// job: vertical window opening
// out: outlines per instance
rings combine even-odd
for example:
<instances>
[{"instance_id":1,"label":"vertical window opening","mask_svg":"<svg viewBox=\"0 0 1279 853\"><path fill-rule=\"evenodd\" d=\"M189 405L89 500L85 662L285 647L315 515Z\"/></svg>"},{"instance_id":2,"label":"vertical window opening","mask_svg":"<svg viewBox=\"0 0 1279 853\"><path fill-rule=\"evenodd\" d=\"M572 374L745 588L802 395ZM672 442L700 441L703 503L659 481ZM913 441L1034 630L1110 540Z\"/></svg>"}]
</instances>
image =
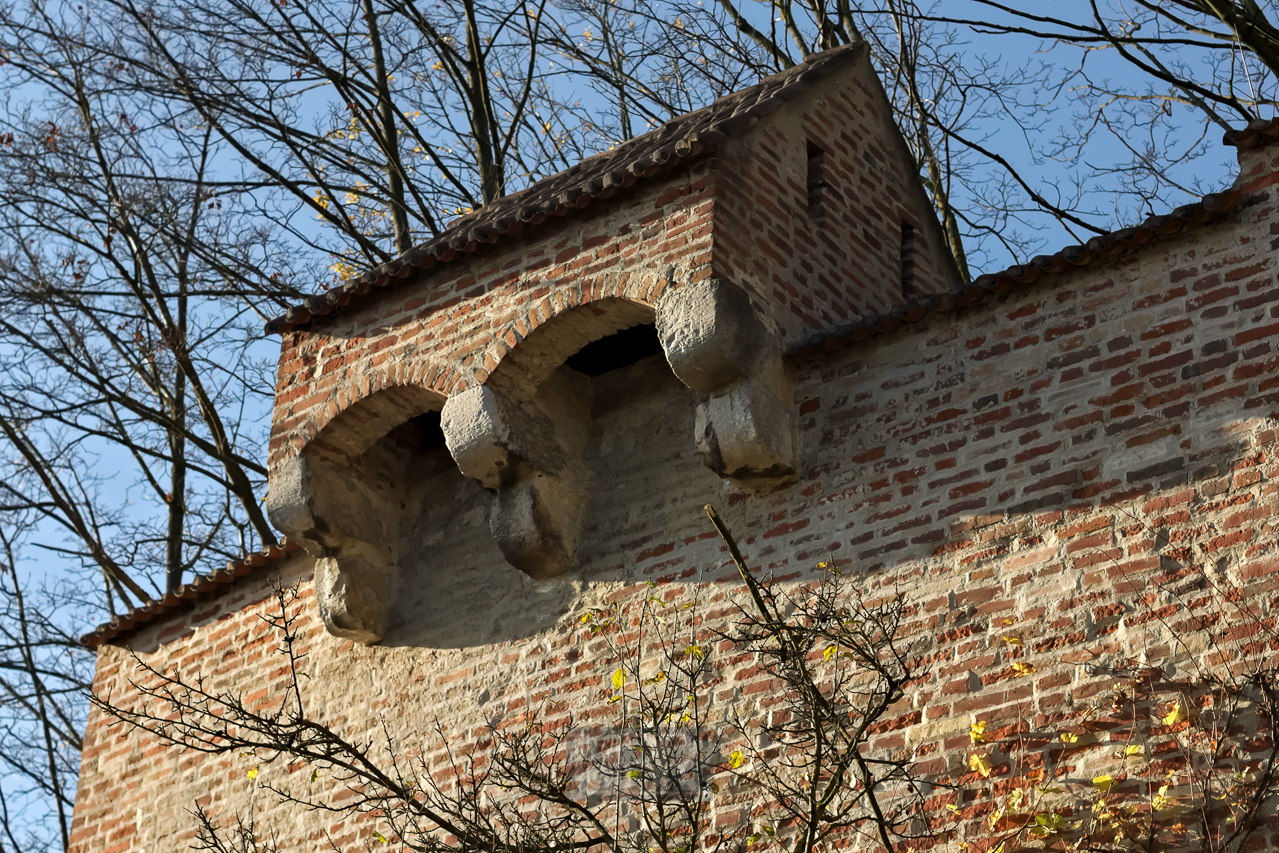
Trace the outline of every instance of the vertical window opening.
<instances>
[{"instance_id":1,"label":"vertical window opening","mask_svg":"<svg viewBox=\"0 0 1279 853\"><path fill-rule=\"evenodd\" d=\"M824 167L824 151L810 140L807 144L807 189L808 211L809 217L817 222L825 217L829 185L826 178Z\"/></svg>"},{"instance_id":2,"label":"vertical window opening","mask_svg":"<svg viewBox=\"0 0 1279 853\"><path fill-rule=\"evenodd\" d=\"M901 241L900 254L901 276L901 288L904 299L909 302L913 300L917 294L915 276L915 229L904 221L901 225Z\"/></svg>"}]
</instances>

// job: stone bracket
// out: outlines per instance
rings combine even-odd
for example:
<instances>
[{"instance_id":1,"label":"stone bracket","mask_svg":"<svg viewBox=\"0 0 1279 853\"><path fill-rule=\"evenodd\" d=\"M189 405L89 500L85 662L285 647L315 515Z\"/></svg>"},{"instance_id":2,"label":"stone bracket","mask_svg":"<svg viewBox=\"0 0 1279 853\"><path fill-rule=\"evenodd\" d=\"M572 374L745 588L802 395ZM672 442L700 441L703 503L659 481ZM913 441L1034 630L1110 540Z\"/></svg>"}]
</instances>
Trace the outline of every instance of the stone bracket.
<instances>
[{"instance_id":1,"label":"stone bracket","mask_svg":"<svg viewBox=\"0 0 1279 853\"><path fill-rule=\"evenodd\" d=\"M400 506L350 474L307 455L290 458L272 469L266 508L273 524L317 560L315 570L317 603L326 628L333 635L365 644L378 643L384 635L390 580L395 560L394 541Z\"/></svg>"},{"instance_id":2,"label":"stone bracket","mask_svg":"<svg viewBox=\"0 0 1279 853\"><path fill-rule=\"evenodd\" d=\"M520 402L486 385L475 386L449 398L441 412L441 423L448 447L461 472L495 493L489 523L499 548L510 565L539 580L567 572L575 563L581 523L586 501L586 468L582 459L589 426L588 396L567 371L559 371L542 384L534 401Z\"/></svg>"},{"instance_id":3,"label":"stone bracket","mask_svg":"<svg viewBox=\"0 0 1279 853\"><path fill-rule=\"evenodd\" d=\"M782 355L782 345L757 317L744 291L713 277L678 289L666 289L656 305L656 326L668 361L677 378L703 397L696 411L696 438L699 454L710 469L749 490L764 490L795 479L798 468L798 421L794 403L793 379Z\"/></svg>"}]
</instances>

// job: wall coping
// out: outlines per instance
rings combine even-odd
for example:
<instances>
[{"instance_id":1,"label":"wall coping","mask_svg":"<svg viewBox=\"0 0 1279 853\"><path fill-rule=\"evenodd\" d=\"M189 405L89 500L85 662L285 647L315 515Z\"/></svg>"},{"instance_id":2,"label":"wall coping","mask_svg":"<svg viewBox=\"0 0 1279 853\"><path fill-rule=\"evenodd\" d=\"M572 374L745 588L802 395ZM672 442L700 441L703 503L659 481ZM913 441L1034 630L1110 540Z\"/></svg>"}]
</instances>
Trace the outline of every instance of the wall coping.
<instances>
[{"instance_id":1,"label":"wall coping","mask_svg":"<svg viewBox=\"0 0 1279 853\"><path fill-rule=\"evenodd\" d=\"M301 547L297 544L286 539L259 552L250 553L227 563L225 568L198 576L194 580L159 598L138 606L101 624L80 638L81 643L91 649L96 649L102 644L125 637L134 631L161 618L189 610L203 594L211 593L216 594L226 591L242 578L259 574L277 566Z\"/></svg>"},{"instance_id":2,"label":"wall coping","mask_svg":"<svg viewBox=\"0 0 1279 853\"><path fill-rule=\"evenodd\" d=\"M910 304L899 306L888 313L862 318L857 323L814 337L787 354L794 357L808 357L823 351L838 349L877 334L888 334L904 323L916 323L935 313L944 313L979 303L989 295L1004 293L1017 287L1031 285L1045 277L1067 273L1181 232L1189 227L1208 224L1228 218L1236 212L1248 196L1279 180L1279 175L1268 175L1261 179L1222 193L1205 195L1200 201L1177 208L1168 214L1150 216L1140 224L1097 235L1084 244L1068 246L1050 255L1038 255L1025 264L1014 265L998 272L983 274L965 285L944 293L922 295ZM1277 119L1275 133L1279 137L1279 123Z\"/></svg>"}]
</instances>

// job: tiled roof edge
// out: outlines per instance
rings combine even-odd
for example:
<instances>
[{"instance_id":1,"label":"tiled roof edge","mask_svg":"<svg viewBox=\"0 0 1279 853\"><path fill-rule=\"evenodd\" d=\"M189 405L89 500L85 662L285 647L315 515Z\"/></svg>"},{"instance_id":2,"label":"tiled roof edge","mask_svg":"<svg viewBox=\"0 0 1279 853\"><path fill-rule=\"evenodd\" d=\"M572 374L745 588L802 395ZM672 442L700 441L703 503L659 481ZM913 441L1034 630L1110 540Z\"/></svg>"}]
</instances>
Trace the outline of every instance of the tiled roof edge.
<instances>
[{"instance_id":1,"label":"tiled roof edge","mask_svg":"<svg viewBox=\"0 0 1279 853\"><path fill-rule=\"evenodd\" d=\"M1279 116L1269 119L1259 119L1249 123L1244 129L1227 131L1223 137L1223 144L1240 148L1251 148L1264 146L1279 140Z\"/></svg>"},{"instance_id":2,"label":"tiled roof edge","mask_svg":"<svg viewBox=\"0 0 1279 853\"><path fill-rule=\"evenodd\" d=\"M610 198L649 178L663 175L710 152L726 139L743 134L761 119L864 54L865 45L861 42L810 55L800 64L719 99L707 107L672 119L653 131L627 141L609 151L591 157L562 172L536 182L520 192L499 199L452 224L444 233L410 250L395 259L289 308L285 313L266 322L267 334L282 333L320 316L334 313L358 296L387 287L399 281L511 237L552 218L568 216L595 201Z\"/></svg>"},{"instance_id":3,"label":"tiled roof edge","mask_svg":"<svg viewBox=\"0 0 1279 853\"><path fill-rule=\"evenodd\" d=\"M1039 255L1023 265L1015 265L998 272L982 275L967 284L948 292L923 296L913 304L900 306L884 314L869 317L831 333L815 337L794 348L790 354L802 358L845 347L875 335L891 333L905 323L915 323L925 319L931 314L948 312L972 305L991 295L1030 285L1044 278L1085 267L1101 259L1179 232L1188 227L1216 221L1233 213L1252 189L1244 187L1217 194L1207 195L1198 202L1180 207L1168 214L1152 216L1139 225L1096 236L1083 245L1071 245L1051 255Z\"/></svg>"},{"instance_id":4,"label":"tiled roof edge","mask_svg":"<svg viewBox=\"0 0 1279 853\"><path fill-rule=\"evenodd\" d=\"M133 608L126 614L117 616L81 637L81 643L92 649L163 617L189 609L201 595L235 583L240 578L257 574L274 567L299 549L299 545L286 539L279 544L228 562L225 568L200 576L161 598Z\"/></svg>"}]
</instances>

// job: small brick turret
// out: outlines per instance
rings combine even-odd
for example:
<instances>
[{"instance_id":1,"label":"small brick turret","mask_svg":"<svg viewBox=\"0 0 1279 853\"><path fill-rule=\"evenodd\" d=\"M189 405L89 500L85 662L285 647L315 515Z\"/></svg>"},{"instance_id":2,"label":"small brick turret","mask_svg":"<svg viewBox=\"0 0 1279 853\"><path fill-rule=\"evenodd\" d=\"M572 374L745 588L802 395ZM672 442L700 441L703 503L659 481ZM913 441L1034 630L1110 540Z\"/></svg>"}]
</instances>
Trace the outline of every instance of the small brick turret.
<instances>
[{"instance_id":1,"label":"small brick turret","mask_svg":"<svg viewBox=\"0 0 1279 853\"><path fill-rule=\"evenodd\" d=\"M270 446L272 521L320 561L320 607L334 633L373 643L382 636L388 584L399 554L398 473L415 461L382 446L402 423L436 411L458 469L494 494L490 526L507 562L537 579L561 574L576 565L584 515L599 484L582 457L592 436L590 381L563 364L586 344L637 324L654 324L674 374L700 397L692 445L709 468L745 489L765 489L795 478L800 468L792 371L786 356L797 347L903 305L914 293L947 292L959 284L924 192L862 44L824 54L480 211L400 260L273 321L285 337Z\"/></svg>"}]
</instances>

